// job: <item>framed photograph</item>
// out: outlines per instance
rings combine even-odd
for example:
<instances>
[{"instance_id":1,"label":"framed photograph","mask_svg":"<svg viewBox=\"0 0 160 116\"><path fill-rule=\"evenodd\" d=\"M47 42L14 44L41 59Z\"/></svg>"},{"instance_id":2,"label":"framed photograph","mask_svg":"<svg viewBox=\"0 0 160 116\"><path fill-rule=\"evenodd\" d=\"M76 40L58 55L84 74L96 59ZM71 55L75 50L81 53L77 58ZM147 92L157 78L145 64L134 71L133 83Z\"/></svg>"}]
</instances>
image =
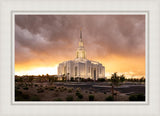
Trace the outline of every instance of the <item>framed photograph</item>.
<instances>
[{"instance_id":1,"label":"framed photograph","mask_svg":"<svg viewBox=\"0 0 160 116\"><path fill-rule=\"evenodd\" d=\"M159 1L155 2L149 1L119 1L114 2L108 1L85 1L79 0L75 2L73 1L7 1L1 0L0 5L1 14L0 31L0 49L1 53L0 68L0 81L1 85L0 92L0 114L3 115L54 115L105 115L107 114L115 116L120 115L154 115L156 116L160 115L160 90L159 83L160 55L159 50L160 46L159 31L159 21L160 17L159 8Z\"/></svg>"}]
</instances>

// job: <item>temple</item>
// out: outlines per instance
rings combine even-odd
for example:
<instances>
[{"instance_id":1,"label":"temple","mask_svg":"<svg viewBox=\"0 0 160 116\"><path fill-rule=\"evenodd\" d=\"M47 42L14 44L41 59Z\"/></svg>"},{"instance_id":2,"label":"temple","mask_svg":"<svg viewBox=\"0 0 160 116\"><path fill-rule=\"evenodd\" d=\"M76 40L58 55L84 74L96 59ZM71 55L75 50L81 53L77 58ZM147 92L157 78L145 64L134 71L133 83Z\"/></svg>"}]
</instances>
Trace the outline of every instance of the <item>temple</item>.
<instances>
[{"instance_id":1,"label":"temple","mask_svg":"<svg viewBox=\"0 0 160 116\"><path fill-rule=\"evenodd\" d=\"M65 61L59 64L58 69L58 75L65 75L67 76L67 80L70 80L72 76L74 78L80 77L78 78L85 78L85 79L89 78L95 80L97 80L99 78L104 78L105 76L105 67L100 63L96 61L92 61L87 59L86 56L86 52L84 47L84 43L82 39L82 32L80 29L80 36L79 47L77 49L76 54L76 58L73 60Z\"/></svg>"}]
</instances>

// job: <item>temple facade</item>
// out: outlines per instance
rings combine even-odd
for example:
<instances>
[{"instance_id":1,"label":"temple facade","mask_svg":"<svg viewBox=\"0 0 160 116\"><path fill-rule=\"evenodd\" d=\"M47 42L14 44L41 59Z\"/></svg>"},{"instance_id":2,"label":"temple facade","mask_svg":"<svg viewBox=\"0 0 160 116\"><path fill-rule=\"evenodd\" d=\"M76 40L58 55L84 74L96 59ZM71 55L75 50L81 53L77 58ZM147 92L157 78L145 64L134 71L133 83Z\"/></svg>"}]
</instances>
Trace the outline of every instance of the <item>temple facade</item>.
<instances>
[{"instance_id":1,"label":"temple facade","mask_svg":"<svg viewBox=\"0 0 160 116\"><path fill-rule=\"evenodd\" d=\"M63 75L67 76L68 81L69 79L70 81L71 77L76 78L76 77L83 78L87 79L88 78L95 80L97 80L99 78L104 78L105 76L105 67L100 63L96 61L92 61L87 59L86 56L86 52L84 47L84 43L82 39L82 31L80 31L80 36L79 47L77 49L76 54L76 58L73 60L65 61L59 64L58 69L58 75Z\"/></svg>"}]
</instances>

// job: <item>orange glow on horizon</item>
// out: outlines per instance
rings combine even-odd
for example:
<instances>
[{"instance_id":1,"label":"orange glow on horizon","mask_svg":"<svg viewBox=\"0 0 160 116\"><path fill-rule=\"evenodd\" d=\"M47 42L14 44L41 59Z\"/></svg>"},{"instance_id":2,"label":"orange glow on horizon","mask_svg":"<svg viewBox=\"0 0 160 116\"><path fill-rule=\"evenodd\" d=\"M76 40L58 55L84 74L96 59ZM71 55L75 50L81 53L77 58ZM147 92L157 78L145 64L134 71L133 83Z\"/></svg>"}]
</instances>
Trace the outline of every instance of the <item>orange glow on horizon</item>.
<instances>
[{"instance_id":1,"label":"orange glow on horizon","mask_svg":"<svg viewBox=\"0 0 160 116\"><path fill-rule=\"evenodd\" d=\"M27 75L44 75L42 74L46 75L47 74L52 75L56 75L57 73L57 69L58 65L57 65L53 67L42 67L34 68L30 70L19 71L15 72L15 75L20 75L18 76Z\"/></svg>"},{"instance_id":2,"label":"orange glow on horizon","mask_svg":"<svg viewBox=\"0 0 160 116\"><path fill-rule=\"evenodd\" d=\"M89 60L93 60L98 61L104 65L105 67L105 76L109 79L114 72L118 72L119 75L123 74L127 77L125 78L139 78L143 76L145 77L145 58L143 57L136 57L128 58L120 56L112 55L110 57L106 58L98 58L92 59L88 58ZM71 60L72 59L64 58L62 59L56 60L56 62L55 61L54 59L50 60L47 60L43 62L37 61L36 60L28 63L20 64L15 64L15 74L18 75L43 75L41 74L57 75L58 65L60 63L67 60ZM59 63L55 63L57 62ZM47 63L48 62L50 63Z\"/></svg>"}]
</instances>

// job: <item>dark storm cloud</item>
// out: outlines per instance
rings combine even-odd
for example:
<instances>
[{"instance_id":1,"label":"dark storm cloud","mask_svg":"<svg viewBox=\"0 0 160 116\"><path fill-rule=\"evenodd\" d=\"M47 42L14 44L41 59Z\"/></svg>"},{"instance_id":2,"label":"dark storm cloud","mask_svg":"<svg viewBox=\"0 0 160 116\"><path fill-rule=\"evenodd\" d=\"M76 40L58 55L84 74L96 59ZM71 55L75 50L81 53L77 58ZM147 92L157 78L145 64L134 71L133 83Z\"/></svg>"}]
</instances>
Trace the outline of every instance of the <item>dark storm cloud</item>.
<instances>
[{"instance_id":1,"label":"dark storm cloud","mask_svg":"<svg viewBox=\"0 0 160 116\"><path fill-rule=\"evenodd\" d=\"M16 62L26 61L35 58L43 59L49 57L54 57L58 58L63 57L74 58L76 49L78 45L79 37L79 31L81 27L83 31L83 39L85 43L85 47L87 50L87 56L94 57L106 57L110 55L110 54L114 54L126 56L144 56L145 52L145 16L143 15L85 15L79 15L81 16L75 15L19 15L15 15L15 31L16 53Z\"/></svg>"}]
</instances>

